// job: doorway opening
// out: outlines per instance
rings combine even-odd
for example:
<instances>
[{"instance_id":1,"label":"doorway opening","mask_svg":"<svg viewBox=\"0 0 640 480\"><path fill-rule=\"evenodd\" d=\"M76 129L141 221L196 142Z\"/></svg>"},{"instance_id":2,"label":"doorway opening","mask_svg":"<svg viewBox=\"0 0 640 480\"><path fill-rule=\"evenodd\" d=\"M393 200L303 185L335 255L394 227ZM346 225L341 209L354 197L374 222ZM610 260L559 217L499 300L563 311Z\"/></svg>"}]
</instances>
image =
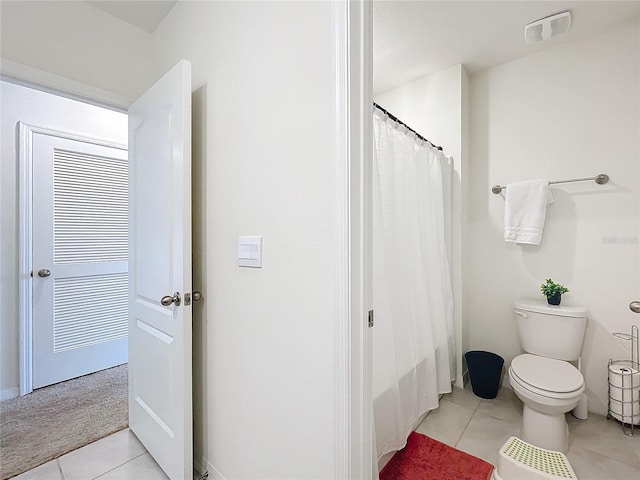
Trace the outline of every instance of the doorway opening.
<instances>
[{"instance_id":1,"label":"doorway opening","mask_svg":"<svg viewBox=\"0 0 640 480\"><path fill-rule=\"evenodd\" d=\"M66 415L60 422L74 432L76 422L81 422L75 434L70 435L73 445L61 444L33 464L16 467L27 470L78 447L77 438L86 438L85 444L126 427L128 423L127 390L128 337L127 328L127 231L128 199L127 114L8 82L3 79L1 83L3 104L2 115L2 158L15 158L17 162L3 162L2 187L16 208L10 212L3 210L19 235L2 234L2 255L15 258L13 265L3 257L3 272L18 280L5 283L19 301L5 307L2 316L2 351L11 354L10 361L3 361L2 381L3 439L8 430L4 425L5 413L16 407L39 424L41 438L54 438L60 429L53 420L53 415L62 412ZM114 414L99 426L81 419L84 407L98 411L110 408ZM19 434L3 446L3 478L9 474L5 454L8 445L18 448L30 438ZM52 432L41 431L48 425Z\"/></svg>"}]
</instances>

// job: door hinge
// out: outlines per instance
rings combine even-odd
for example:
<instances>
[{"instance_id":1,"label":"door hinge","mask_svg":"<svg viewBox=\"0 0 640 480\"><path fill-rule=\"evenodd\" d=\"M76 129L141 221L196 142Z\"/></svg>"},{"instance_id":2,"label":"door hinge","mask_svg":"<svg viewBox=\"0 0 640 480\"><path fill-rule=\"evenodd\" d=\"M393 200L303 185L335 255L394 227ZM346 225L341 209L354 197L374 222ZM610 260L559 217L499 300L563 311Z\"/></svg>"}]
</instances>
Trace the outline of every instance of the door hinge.
<instances>
[{"instance_id":1,"label":"door hinge","mask_svg":"<svg viewBox=\"0 0 640 480\"><path fill-rule=\"evenodd\" d=\"M368 313L368 327L371 328L374 326L374 310L370 310Z\"/></svg>"}]
</instances>

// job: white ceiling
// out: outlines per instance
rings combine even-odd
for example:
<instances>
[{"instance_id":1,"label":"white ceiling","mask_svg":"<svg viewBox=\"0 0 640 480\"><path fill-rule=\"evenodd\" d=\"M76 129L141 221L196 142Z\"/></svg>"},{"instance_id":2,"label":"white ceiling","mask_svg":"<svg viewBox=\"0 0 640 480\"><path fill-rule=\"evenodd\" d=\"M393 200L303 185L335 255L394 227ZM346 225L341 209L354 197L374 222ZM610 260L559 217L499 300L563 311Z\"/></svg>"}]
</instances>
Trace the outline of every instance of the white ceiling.
<instances>
[{"instance_id":1,"label":"white ceiling","mask_svg":"<svg viewBox=\"0 0 640 480\"><path fill-rule=\"evenodd\" d=\"M585 37L640 16L640 0L591 0L573 1L523 0L519 1L503 0L494 1L474 0L459 1L455 0L415 1L392 0L388 1L374 0L373 66L374 76L374 91L378 93L458 64L464 64L470 74L513 60L550 47ZM151 33L155 30L175 4L177 0L86 0L92 5ZM527 23L568 9L572 14L572 26L568 33L537 44L527 45L524 40L523 28Z\"/></svg>"},{"instance_id":2,"label":"white ceiling","mask_svg":"<svg viewBox=\"0 0 640 480\"><path fill-rule=\"evenodd\" d=\"M374 6L374 91L378 93L458 64L464 64L470 74L528 55L546 48L585 37L640 16L640 0L614 1L462 1L375 1ZM524 40L524 25L541 18L567 10L572 12L572 26L568 33L537 44L527 45Z\"/></svg>"},{"instance_id":3,"label":"white ceiling","mask_svg":"<svg viewBox=\"0 0 640 480\"><path fill-rule=\"evenodd\" d=\"M128 0L124 1L104 0L86 0L92 5L148 32L152 34L175 4L177 0Z\"/></svg>"}]
</instances>

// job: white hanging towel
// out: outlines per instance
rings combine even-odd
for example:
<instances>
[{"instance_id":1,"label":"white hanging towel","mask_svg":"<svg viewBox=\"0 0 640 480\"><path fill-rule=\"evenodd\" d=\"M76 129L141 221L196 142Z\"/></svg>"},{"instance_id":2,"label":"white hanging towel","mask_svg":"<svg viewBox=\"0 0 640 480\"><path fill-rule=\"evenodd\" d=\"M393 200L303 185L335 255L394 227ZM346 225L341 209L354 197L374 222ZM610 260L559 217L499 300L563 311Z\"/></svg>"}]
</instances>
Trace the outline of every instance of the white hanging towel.
<instances>
[{"instance_id":1,"label":"white hanging towel","mask_svg":"<svg viewBox=\"0 0 640 480\"><path fill-rule=\"evenodd\" d=\"M508 242L512 242L537 245L541 243L547 206L554 202L550 191L548 180L535 180L510 183L506 187L504 239Z\"/></svg>"}]
</instances>

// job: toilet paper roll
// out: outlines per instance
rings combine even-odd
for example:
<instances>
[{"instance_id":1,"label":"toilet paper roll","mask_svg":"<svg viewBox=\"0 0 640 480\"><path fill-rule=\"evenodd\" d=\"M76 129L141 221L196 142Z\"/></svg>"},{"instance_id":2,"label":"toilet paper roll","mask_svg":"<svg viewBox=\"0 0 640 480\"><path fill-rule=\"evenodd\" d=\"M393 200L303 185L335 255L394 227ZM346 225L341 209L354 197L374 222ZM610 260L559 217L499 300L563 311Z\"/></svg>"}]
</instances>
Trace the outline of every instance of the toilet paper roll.
<instances>
[{"instance_id":1,"label":"toilet paper roll","mask_svg":"<svg viewBox=\"0 0 640 480\"><path fill-rule=\"evenodd\" d=\"M640 424L640 370L637 363L629 361L614 361L609 366L609 397L610 395L609 408L610 414L615 418L623 422L636 425Z\"/></svg>"},{"instance_id":2,"label":"toilet paper roll","mask_svg":"<svg viewBox=\"0 0 640 480\"><path fill-rule=\"evenodd\" d=\"M634 387L640 388L640 371L634 362L626 361L617 361L609 365L609 381L610 385L623 388Z\"/></svg>"},{"instance_id":3,"label":"toilet paper roll","mask_svg":"<svg viewBox=\"0 0 640 480\"><path fill-rule=\"evenodd\" d=\"M622 402L611 399L610 402L610 411L618 415L626 417L631 417L631 416L640 418L640 403L635 401L633 402Z\"/></svg>"},{"instance_id":4,"label":"toilet paper roll","mask_svg":"<svg viewBox=\"0 0 640 480\"><path fill-rule=\"evenodd\" d=\"M632 416L634 417L628 416L622 416L621 414L611 411L610 415L620 421L626 424L640 425L640 415Z\"/></svg>"},{"instance_id":5,"label":"toilet paper roll","mask_svg":"<svg viewBox=\"0 0 640 480\"><path fill-rule=\"evenodd\" d=\"M632 402L630 401L638 402L640 399L640 387L632 388L621 388L613 386L610 386L610 399L618 401L623 402Z\"/></svg>"}]
</instances>

